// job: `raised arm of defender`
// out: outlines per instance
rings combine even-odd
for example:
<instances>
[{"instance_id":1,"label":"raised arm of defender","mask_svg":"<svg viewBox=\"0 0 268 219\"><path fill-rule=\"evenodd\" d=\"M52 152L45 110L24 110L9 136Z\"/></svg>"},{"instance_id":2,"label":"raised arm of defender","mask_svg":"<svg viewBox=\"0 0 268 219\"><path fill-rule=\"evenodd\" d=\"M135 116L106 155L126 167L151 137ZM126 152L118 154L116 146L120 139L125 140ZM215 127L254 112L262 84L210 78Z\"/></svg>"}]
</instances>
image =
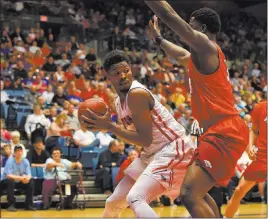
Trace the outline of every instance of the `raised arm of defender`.
<instances>
[{"instance_id":1,"label":"raised arm of defender","mask_svg":"<svg viewBox=\"0 0 268 219\"><path fill-rule=\"evenodd\" d=\"M145 1L146 3L159 18L165 23L179 36L180 36L182 40L186 42L195 52L199 53L204 52L204 53L211 52L215 52L215 47L213 44L206 35L200 32L195 30L177 14L169 4L165 1Z\"/></svg>"},{"instance_id":2,"label":"raised arm of defender","mask_svg":"<svg viewBox=\"0 0 268 219\"><path fill-rule=\"evenodd\" d=\"M179 46L178 46L171 42L165 39L164 38L161 42L160 47L165 51L167 55L171 57L175 60L179 62L181 65L186 66L187 66L188 60L190 56L190 52L183 48ZM154 42L156 42L156 38L159 37L161 37L161 33L160 29L158 25L158 20L157 16L154 16L153 21L152 23L151 19L149 23L151 37Z\"/></svg>"}]
</instances>

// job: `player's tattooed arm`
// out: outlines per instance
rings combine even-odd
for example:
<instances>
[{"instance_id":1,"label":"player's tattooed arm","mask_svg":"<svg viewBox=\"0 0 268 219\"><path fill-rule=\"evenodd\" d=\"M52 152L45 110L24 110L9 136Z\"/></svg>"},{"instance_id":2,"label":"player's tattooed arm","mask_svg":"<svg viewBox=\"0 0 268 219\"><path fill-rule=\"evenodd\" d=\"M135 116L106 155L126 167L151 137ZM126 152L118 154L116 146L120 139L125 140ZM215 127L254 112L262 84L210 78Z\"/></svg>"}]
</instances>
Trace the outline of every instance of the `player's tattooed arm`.
<instances>
[{"instance_id":1,"label":"player's tattooed arm","mask_svg":"<svg viewBox=\"0 0 268 219\"><path fill-rule=\"evenodd\" d=\"M158 38L162 39L160 43L160 47L165 51L167 55L171 57L175 60L179 62L179 64L184 65L182 66L187 66L189 57L190 57L190 52L183 48L167 40L162 38L161 32L159 27L157 15L152 18L154 19L149 21L149 25L150 35L153 41L156 43L156 39Z\"/></svg>"},{"instance_id":2,"label":"player's tattooed arm","mask_svg":"<svg viewBox=\"0 0 268 219\"><path fill-rule=\"evenodd\" d=\"M165 1L145 1L145 2L151 9L156 15L158 17L165 23L184 41L195 51L199 53L200 52L209 52L213 51L213 53L216 49L214 45L209 39L206 35L199 31L195 30L177 14L171 6Z\"/></svg>"}]
</instances>

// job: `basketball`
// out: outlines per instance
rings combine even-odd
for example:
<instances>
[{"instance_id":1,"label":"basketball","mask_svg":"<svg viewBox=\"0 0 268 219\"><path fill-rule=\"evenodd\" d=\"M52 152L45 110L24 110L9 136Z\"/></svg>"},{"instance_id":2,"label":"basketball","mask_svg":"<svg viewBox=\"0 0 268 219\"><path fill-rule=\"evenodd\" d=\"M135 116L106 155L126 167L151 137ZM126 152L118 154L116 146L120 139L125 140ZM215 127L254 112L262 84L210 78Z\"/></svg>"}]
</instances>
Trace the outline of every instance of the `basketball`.
<instances>
[{"instance_id":1,"label":"basketball","mask_svg":"<svg viewBox=\"0 0 268 219\"><path fill-rule=\"evenodd\" d=\"M102 100L96 99L92 98L94 99L89 99L81 103L80 104L78 108L78 117L80 124L83 120L83 115L88 117L89 116L88 109L95 113L96 115L100 116L104 116L106 114L108 107Z\"/></svg>"}]
</instances>

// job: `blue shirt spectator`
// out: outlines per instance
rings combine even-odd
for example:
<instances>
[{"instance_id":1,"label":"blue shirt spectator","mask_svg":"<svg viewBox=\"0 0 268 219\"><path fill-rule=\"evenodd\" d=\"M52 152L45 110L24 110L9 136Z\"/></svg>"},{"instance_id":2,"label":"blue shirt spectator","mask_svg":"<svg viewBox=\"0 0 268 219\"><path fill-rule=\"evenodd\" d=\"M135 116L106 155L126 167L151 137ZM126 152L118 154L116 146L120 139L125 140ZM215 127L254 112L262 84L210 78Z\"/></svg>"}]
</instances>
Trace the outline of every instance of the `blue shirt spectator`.
<instances>
[{"instance_id":1,"label":"blue shirt spectator","mask_svg":"<svg viewBox=\"0 0 268 219\"><path fill-rule=\"evenodd\" d=\"M21 176L25 175L30 176L31 176L31 170L29 161L25 158L22 158L21 162L19 163L17 163L14 157L10 157L7 161L5 166L3 176L3 180L7 178L7 175L12 174L12 175ZM17 180L16 182L18 182Z\"/></svg>"}]
</instances>

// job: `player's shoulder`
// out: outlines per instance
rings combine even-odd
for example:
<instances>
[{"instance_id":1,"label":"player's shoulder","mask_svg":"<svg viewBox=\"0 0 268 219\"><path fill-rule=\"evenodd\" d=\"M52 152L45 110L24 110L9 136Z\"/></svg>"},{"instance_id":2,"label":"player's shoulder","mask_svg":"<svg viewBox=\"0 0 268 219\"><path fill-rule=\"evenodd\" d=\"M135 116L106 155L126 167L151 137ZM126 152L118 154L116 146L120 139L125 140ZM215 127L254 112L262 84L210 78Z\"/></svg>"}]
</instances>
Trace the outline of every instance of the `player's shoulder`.
<instances>
[{"instance_id":1,"label":"player's shoulder","mask_svg":"<svg viewBox=\"0 0 268 219\"><path fill-rule=\"evenodd\" d=\"M267 103L267 101L262 101L258 103L257 103L254 108L258 110L261 110L266 109Z\"/></svg>"}]
</instances>

